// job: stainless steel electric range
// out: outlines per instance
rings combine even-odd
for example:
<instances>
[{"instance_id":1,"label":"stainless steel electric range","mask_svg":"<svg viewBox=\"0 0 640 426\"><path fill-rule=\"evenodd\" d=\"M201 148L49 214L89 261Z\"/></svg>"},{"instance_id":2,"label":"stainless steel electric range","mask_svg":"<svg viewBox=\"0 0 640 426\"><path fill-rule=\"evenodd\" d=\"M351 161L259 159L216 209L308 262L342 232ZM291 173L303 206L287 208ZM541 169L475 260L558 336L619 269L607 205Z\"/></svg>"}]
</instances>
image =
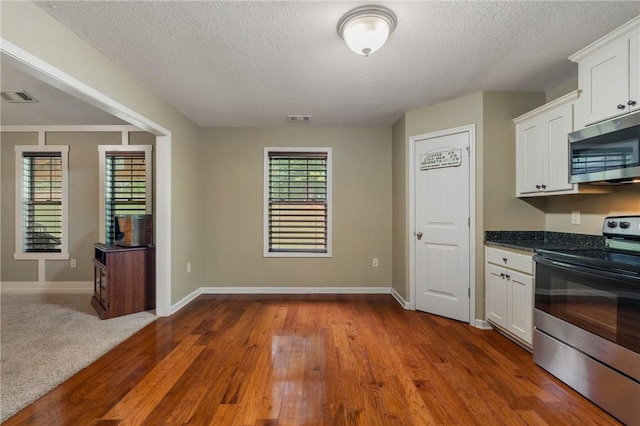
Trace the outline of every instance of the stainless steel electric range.
<instances>
[{"instance_id":1,"label":"stainless steel electric range","mask_svg":"<svg viewBox=\"0 0 640 426\"><path fill-rule=\"evenodd\" d=\"M604 247L549 250L536 250L534 329L534 362L548 371L621 421L629 425L640 425L640 216L607 217L603 225Z\"/></svg>"}]
</instances>

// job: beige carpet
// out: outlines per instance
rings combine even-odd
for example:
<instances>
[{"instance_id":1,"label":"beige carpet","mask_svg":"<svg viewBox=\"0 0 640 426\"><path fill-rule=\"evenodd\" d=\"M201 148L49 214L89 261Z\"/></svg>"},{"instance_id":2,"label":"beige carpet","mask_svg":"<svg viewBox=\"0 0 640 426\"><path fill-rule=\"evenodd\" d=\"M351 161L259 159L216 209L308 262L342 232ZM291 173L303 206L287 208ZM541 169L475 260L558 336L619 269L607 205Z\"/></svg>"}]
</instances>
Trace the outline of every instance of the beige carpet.
<instances>
[{"instance_id":1,"label":"beige carpet","mask_svg":"<svg viewBox=\"0 0 640 426\"><path fill-rule=\"evenodd\" d=\"M3 421L82 369L155 319L155 315L146 311L102 321L90 304L91 295L57 295L12 295L0 296L0 421Z\"/></svg>"}]
</instances>

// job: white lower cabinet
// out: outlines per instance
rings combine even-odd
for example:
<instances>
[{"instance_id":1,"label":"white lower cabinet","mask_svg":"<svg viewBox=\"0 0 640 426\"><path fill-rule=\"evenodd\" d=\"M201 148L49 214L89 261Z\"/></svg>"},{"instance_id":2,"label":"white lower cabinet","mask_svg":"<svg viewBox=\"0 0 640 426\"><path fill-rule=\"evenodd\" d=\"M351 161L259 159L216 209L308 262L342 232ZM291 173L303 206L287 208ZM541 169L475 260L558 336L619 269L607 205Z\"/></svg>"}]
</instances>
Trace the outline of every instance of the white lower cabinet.
<instances>
[{"instance_id":1,"label":"white lower cabinet","mask_svg":"<svg viewBox=\"0 0 640 426\"><path fill-rule=\"evenodd\" d=\"M485 282L486 318L493 326L498 327L509 336L514 338L531 349L533 342L533 320L534 284L532 255L490 247L486 247Z\"/></svg>"}]
</instances>

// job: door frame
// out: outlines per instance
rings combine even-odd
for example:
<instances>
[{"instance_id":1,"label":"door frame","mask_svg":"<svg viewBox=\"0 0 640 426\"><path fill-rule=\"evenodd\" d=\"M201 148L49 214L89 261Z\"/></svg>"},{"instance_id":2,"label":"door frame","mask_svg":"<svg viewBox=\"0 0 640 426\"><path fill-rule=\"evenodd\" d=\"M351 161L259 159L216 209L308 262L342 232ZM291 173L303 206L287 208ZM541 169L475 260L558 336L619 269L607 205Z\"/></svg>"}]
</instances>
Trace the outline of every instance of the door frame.
<instances>
[{"instance_id":1,"label":"door frame","mask_svg":"<svg viewBox=\"0 0 640 426\"><path fill-rule=\"evenodd\" d=\"M416 310L416 280L415 273L416 239L414 235L416 223L415 210L415 172L414 168L415 160L415 146L418 141L467 132L469 133L469 215L470 219L469 234L469 283L470 287L469 308L469 323L475 326L476 321L475 314L476 290L476 185L476 152L475 123L463 126L412 136L407 139L408 146L407 153L407 168L409 176L408 183L408 202L409 224L408 234L409 248L409 309Z\"/></svg>"},{"instance_id":2,"label":"door frame","mask_svg":"<svg viewBox=\"0 0 640 426\"><path fill-rule=\"evenodd\" d=\"M171 175L171 152L172 136L171 131L111 98L79 80L6 40L0 37L0 51L6 55L6 59L11 65L44 82L121 119L140 129L156 136L156 158L154 182L156 186L156 203L155 221L156 227L154 239L156 248L156 315L161 317L171 315Z\"/></svg>"}]
</instances>

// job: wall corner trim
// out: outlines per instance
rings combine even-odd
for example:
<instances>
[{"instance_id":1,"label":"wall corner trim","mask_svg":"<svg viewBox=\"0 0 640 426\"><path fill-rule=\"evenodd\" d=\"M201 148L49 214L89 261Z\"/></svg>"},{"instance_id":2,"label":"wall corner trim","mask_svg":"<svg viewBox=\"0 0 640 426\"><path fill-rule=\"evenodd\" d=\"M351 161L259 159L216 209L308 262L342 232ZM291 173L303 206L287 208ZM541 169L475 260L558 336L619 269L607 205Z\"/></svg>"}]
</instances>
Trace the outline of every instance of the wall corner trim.
<instances>
[{"instance_id":1,"label":"wall corner trim","mask_svg":"<svg viewBox=\"0 0 640 426\"><path fill-rule=\"evenodd\" d=\"M404 309L409 310L415 310L414 306L413 308L411 304L411 303L405 300L404 299L392 286L390 289L391 296L392 295L395 299Z\"/></svg>"},{"instance_id":2,"label":"wall corner trim","mask_svg":"<svg viewBox=\"0 0 640 426\"><path fill-rule=\"evenodd\" d=\"M492 330L493 328L486 320L476 319L475 320L474 327L484 330Z\"/></svg>"}]
</instances>

